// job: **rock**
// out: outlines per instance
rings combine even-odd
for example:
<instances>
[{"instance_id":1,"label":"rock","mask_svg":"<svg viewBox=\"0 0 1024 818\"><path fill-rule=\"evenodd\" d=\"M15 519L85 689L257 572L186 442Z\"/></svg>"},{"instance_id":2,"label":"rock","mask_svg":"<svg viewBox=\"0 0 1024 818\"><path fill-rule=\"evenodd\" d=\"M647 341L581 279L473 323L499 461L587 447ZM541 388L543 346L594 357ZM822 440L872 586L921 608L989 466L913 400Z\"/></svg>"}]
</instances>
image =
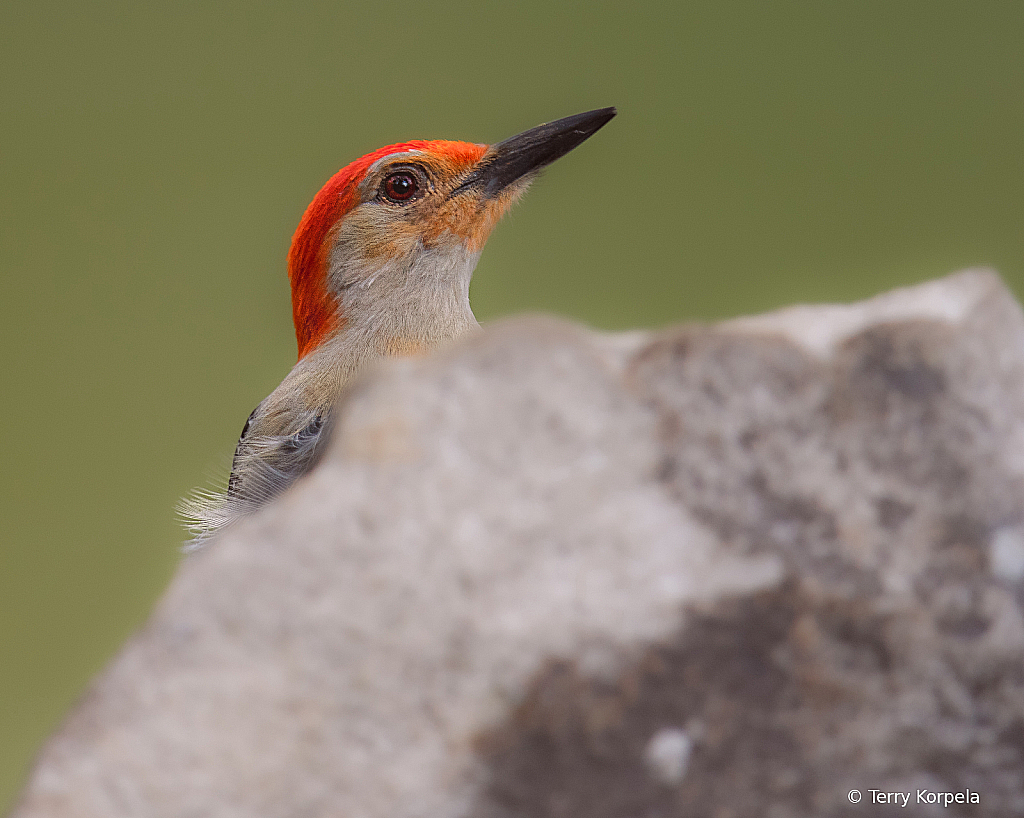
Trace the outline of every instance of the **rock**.
<instances>
[{"instance_id":1,"label":"rock","mask_svg":"<svg viewBox=\"0 0 1024 818\"><path fill-rule=\"evenodd\" d=\"M803 307L717 325L608 337L550 318L513 319L442 354L384 364L344 394L338 429L325 462L278 501L186 560L146 627L131 640L43 752L14 816L455 818L688 816L1007 815L1024 813L1024 315L994 273L971 271L850 306Z\"/></svg>"}]
</instances>

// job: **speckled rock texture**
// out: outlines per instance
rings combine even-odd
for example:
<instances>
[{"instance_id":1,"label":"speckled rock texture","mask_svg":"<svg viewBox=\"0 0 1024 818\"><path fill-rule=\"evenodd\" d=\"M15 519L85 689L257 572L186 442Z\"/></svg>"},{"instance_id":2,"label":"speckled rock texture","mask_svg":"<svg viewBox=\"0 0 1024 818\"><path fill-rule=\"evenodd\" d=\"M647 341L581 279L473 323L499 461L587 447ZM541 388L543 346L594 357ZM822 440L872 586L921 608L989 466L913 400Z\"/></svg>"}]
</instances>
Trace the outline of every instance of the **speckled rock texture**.
<instances>
[{"instance_id":1,"label":"speckled rock texture","mask_svg":"<svg viewBox=\"0 0 1024 818\"><path fill-rule=\"evenodd\" d=\"M14 816L228 818L630 818L786 816L1024 815L1024 315L994 273L970 271L850 306L801 307L713 326L609 336L551 319L515 318L438 355L383 364L343 395L331 449L319 467L278 501L186 560L146 627L130 641L44 750Z\"/></svg>"}]
</instances>

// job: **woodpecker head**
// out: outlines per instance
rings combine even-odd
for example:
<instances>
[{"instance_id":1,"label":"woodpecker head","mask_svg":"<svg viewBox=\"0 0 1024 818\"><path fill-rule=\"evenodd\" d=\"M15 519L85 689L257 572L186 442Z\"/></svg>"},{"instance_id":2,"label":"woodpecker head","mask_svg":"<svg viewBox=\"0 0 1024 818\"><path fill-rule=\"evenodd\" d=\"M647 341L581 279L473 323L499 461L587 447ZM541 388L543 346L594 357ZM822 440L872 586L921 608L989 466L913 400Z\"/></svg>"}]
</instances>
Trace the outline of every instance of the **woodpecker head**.
<instances>
[{"instance_id":1,"label":"woodpecker head","mask_svg":"<svg viewBox=\"0 0 1024 818\"><path fill-rule=\"evenodd\" d=\"M294 317L300 359L345 327L353 311L374 303L374 289L422 291L425 296L456 281L464 283L468 299L469 278L488 236L502 215L522 195L541 169L582 143L615 115L615 108L605 108L547 123L491 146L453 141L413 141L384 147L354 161L333 176L310 203L295 234L288 258Z\"/></svg>"}]
</instances>

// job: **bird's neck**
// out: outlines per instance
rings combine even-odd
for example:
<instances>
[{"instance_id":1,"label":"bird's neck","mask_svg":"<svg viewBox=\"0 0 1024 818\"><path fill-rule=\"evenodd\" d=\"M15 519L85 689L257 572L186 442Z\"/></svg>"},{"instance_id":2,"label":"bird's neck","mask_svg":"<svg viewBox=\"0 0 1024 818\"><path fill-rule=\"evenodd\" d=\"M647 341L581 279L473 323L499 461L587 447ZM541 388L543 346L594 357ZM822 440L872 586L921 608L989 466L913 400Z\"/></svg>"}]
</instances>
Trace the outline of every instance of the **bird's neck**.
<instances>
[{"instance_id":1,"label":"bird's neck","mask_svg":"<svg viewBox=\"0 0 1024 818\"><path fill-rule=\"evenodd\" d=\"M421 248L409 257L381 263L373 260L360 262L350 258L334 258L328 274L328 285L339 308L335 331L312 353L323 363L330 362L347 376L368 359L426 351L461 336L478 325L469 303L469 284L480 254L460 244L430 249Z\"/></svg>"}]
</instances>

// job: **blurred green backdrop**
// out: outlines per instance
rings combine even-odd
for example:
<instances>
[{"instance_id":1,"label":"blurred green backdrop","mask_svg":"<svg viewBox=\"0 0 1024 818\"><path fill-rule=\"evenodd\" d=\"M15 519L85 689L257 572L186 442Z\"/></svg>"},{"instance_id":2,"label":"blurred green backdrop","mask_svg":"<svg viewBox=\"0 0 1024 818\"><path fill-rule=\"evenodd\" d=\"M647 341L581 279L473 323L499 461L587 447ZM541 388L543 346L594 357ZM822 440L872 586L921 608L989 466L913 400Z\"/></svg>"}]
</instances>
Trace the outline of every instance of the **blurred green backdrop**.
<instances>
[{"instance_id":1,"label":"blurred green backdrop","mask_svg":"<svg viewBox=\"0 0 1024 818\"><path fill-rule=\"evenodd\" d=\"M418 136L492 142L544 121L607 104L621 113L602 133L553 167L493 237L478 269L471 296L482 321L518 310L547 309L612 329L767 310L794 301L854 299L973 264L995 265L1019 292L1024 291L1024 3L863 0L847 2L488 3L287 3L275 8L239 2L57 4L6 2L0 22L0 327L4 417L0 599L0 808L12 798L35 750L92 676L144 617L179 560L174 500L226 465L245 416L286 374L296 356L284 262L292 231L315 190L341 165L382 144Z\"/></svg>"}]
</instances>

